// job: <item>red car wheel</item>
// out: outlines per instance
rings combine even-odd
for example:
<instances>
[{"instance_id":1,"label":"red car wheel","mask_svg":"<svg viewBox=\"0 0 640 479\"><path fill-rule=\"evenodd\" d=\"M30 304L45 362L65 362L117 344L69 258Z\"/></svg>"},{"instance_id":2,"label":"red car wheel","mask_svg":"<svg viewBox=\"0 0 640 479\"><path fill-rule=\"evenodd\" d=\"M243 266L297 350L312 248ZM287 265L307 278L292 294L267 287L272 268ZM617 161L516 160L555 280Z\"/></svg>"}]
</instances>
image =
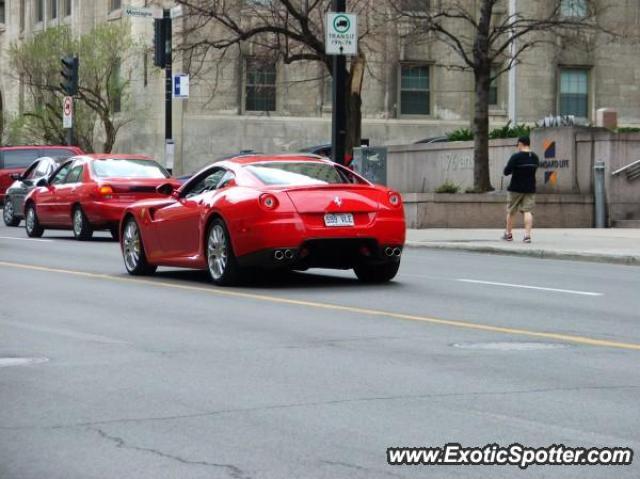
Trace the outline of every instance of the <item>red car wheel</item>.
<instances>
[{"instance_id":1,"label":"red car wheel","mask_svg":"<svg viewBox=\"0 0 640 479\"><path fill-rule=\"evenodd\" d=\"M36 212L34 203L30 203L26 209L26 214L25 229L28 236L37 238L42 236L44 232L44 228L40 224Z\"/></svg>"},{"instance_id":2,"label":"red car wheel","mask_svg":"<svg viewBox=\"0 0 640 479\"><path fill-rule=\"evenodd\" d=\"M212 221L208 231L206 246L206 250L208 269L213 282L218 285L225 286L236 284L240 278L240 269L237 263L233 250L230 236L224 223L221 219L217 218Z\"/></svg>"},{"instance_id":3,"label":"red car wheel","mask_svg":"<svg viewBox=\"0 0 640 479\"><path fill-rule=\"evenodd\" d=\"M133 217L129 217L125 224L122 237L122 249L125 266L129 274L134 275L148 275L152 274L156 271L157 266L149 264L147 260L138 224Z\"/></svg>"}]
</instances>

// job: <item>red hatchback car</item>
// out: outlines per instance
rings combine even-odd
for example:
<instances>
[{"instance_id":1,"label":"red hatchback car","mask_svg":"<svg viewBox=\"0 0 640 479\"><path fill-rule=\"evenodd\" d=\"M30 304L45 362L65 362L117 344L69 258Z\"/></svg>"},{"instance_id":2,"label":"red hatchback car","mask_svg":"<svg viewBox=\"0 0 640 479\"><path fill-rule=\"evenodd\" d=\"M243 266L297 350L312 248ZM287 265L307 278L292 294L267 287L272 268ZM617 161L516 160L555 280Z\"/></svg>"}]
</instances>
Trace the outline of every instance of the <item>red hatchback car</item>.
<instances>
[{"instance_id":1,"label":"red hatchback car","mask_svg":"<svg viewBox=\"0 0 640 479\"><path fill-rule=\"evenodd\" d=\"M4 199L6 190L14 181L16 176L22 173L32 162L38 158L47 156L52 157L70 157L76 155L83 154L82 150L74 146L65 146L52 145L48 146L4 146L0 147L0 204L4 204Z\"/></svg>"},{"instance_id":2,"label":"red hatchback car","mask_svg":"<svg viewBox=\"0 0 640 479\"><path fill-rule=\"evenodd\" d=\"M95 229L109 229L114 239L118 238L118 224L126 207L133 203L142 199L163 196L157 192L157 188L163 186L170 191L179 185L178 181L170 177L169 173L155 161L146 156L140 155L91 154L72 157L61 165L49 178L39 180L36 188L29 193L25 200L25 229L29 237L40 237L46 228L55 229L72 229L75 237L80 240L90 239Z\"/></svg>"},{"instance_id":3,"label":"red hatchback car","mask_svg":"<svg viewBox=\"0 0 640 479\"><path fill-rule=\"evenodd\" d=\"M361 280L369 282L387 282L397 274L405 240L405 222L402 201L399 194L384 187L374 185L350 170L321 157L301 153L294 156L245 156L215 163L203 169L177 190L162 199L139 202L127 208L121 224L121 245L126 269L132 275L151 274L160 265L208 270L213 281L221 286L239 281L243 269L252 267L303 270L314 267L341 269L353 269Z\"/></svg>"}]
</instances>

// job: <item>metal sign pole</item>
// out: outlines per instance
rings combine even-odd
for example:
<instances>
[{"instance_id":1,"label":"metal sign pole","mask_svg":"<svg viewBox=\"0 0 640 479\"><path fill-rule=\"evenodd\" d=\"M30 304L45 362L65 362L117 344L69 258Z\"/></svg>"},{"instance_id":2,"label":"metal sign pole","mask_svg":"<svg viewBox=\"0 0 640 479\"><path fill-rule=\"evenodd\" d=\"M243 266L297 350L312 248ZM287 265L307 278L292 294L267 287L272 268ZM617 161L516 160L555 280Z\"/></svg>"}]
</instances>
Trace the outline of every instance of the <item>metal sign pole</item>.
<instances>
[{"instance_id":1,"label":"metal sign pole","mask_svg":"<svg viewBox=\"0 0 640 479\"><path fill-rule=\"evenodd\" d=\"M172 128L172 103L173 99L172 82L172 27L171 12L168 8L163 10L163 22L165 22L164 34L165 48L165 165L172 173L173 165L173 151Z\"/></svg>"},{"instance_id":2,"label":"metal sign pole","mask_svg":"<svg viewBox=\"0 0 640 479\"><path fill-rule=\"evenodd\" d=\"M343 165L345 161L346 145L346 100L346 81L347 77L346 66L346 56L342 54L333 56L333 97L332 120L332 160ZM346 0L333 0L333 8L335 12L346 12Z\"/></svg>"}]
</instances>

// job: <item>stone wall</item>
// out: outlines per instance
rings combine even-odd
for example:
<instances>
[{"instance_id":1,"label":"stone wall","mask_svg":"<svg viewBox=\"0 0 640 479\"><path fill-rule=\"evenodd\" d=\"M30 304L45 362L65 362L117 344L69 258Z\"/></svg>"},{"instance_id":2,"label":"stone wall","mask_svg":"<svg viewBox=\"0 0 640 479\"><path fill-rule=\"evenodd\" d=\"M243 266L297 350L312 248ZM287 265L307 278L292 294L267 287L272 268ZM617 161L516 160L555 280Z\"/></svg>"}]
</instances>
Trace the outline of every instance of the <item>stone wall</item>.
<instances>
[{"instance_id":1,"label":"stone wall","mask_svg":"<svg viewBox=\"0 0 640 479\"><path fill-rule=\"evenodd\" d=\"M408 228L497 228L504 227L506 214L507 194L503 192L488 194L403 194ZM537 195L534 217L535 226L545 228L589 228L593 226L593 198L588 195L560 194ZM518 215L515 222L518 227L522 225L522 215Z\"/></svg>"}]
</instances>

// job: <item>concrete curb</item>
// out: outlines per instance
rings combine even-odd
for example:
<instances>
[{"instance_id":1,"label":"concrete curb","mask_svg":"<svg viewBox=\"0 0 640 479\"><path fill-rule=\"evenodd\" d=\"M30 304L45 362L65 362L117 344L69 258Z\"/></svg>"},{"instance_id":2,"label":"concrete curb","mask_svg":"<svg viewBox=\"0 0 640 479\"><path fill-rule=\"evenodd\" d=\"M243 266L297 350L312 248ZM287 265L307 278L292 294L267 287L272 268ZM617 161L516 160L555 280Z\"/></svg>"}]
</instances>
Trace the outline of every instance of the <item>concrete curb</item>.
<instances>
[{"instance_id":1,"label":"concrete curb","mask_svg":"<svg viewBox=\"0 0 640 479\"><path fill-rule=\"evenodd\" d=\"M485 253L499 255L518 256L531 257L541 259L558 259L589 262L619 264L633 266L640 266L640 256L604 254L566 251L554 251L539 249L524 249L520 250L483 245L464 244L441 242L429 242L407 241L404 246L411 248L418 248L460 251L476 253Z\"/></svg>"}]
</instances>

